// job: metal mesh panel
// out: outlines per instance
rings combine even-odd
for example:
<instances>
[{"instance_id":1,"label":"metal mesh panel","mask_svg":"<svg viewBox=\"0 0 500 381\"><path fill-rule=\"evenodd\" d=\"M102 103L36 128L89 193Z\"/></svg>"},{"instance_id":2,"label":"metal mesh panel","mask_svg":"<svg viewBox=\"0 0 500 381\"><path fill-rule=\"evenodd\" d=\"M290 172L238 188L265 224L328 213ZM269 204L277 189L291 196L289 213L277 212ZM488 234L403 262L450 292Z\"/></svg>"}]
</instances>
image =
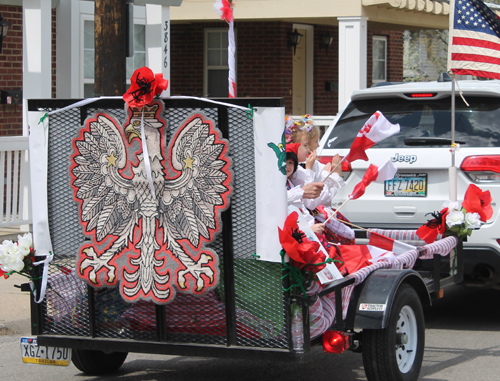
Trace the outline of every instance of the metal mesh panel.
<instances>
[{"instance_id":1,"label":"metal mesh panel","mask_svg":"<svg viewBox=\"0 0 500 381\"><path fill-rule=\"evenodd\" d=\"M286 305L282 288L280 264L260 262L253 258L256 244L255 229L255 171L253 158L253 123L242 110L229 109L229 152L232 162L233 178L230 215L231 223L222 229L231 229L233 253L223 251L232 245L226 245L221 232L209 246L219 255L221 275L218 288L201 297L178 293L173 302L161 308L150 302L127 303L121 298L118 288L95 290L84 283L74 271L79 250L86 237L79 219L79 203L74 200L69 164L73 153L72 141L80 134L81 119L103 110L97 108L73 109L50 116L48 192L49 222L55 257L49 269L49 286L46 300L42 305L43 324L41 333L74 336L85 336L94 335L98 337L147 341L158 341L157 317L164 316L165 335L160 340L172 343L187 343L227 345L229 319L234 319L232 325L236 337L232 344L257 347L288 348L286 333ZM169 105L163 113L168 125L165 144L169 141L180 125L194 112L199 112L219 124L217 107L199 109L193 108L176 108ZM225 264L234 266L235 279L224 285ZM121 124L126 116L123 108L106 108ZM233 303L226 304L227 292L235 297ZM229 261L223 257L232 254L233 258ZM90 333L91 325L96 328ZM224 289L229 284L230 290Z\"/></svg>"},{"instance_id":2,"label":"metal mesh panel","mask_svg":"<svg viewBox=\"0 0 500 381\"><path fill-rule=\"evenodd\" d=\"M177 293L176 299L165 307L166 316L167 338L168 342L208 344L225 344L227 332L226 329L226 309L218 289L205 296L199 297ZM217 108L196 109L188 108L171 108L165 110L164 117L168 122L167 140L170 141L172 137L187 118L195 112L203 115L213 120L217 126L218 120ZM222 248L216 251L221 260L223 256Z\"/></svg>"},{"instance_id":3,"label":"metal mesh panel","mask_svg":"<svg viewBox=\"0 0 500 381\"><path fill-rule=\"evenodd\" d=\"M289 347L285 332L285 319L284 298L281 279L281 264L260 262L253 258L256 246L255 218L256 203L255 188L255 162L249 158L253 157L254 136L253 131L253 121L247 118L244 111L235 109L229 109L229 137L233 162L234 180L234 190L232 198L232 227L234 247L234 277L236 317L237 344L243 346L264 346L284 348Z\"/></svg>"},{"instance_id":4,"label":"metal mesh panel","mask_svg":"<svg viewBox=\"0 0 500 381\"><path fill-rule=\"evenodd\" d=\"M53 333L69 335L84 336L89 334L88 308L84 302L87 298L87 290L82 280L71 270L74 266L79 247L84 238L82 228L79 219L78 208L73 198L73 192L70 186L70 175L68 166L72 153L71 141L78 132L80 125L80 114L79 109L73 109L66 112L55 114L49 118L48 192L48 203L49 223L54 254L53 265L49 267L48 288L44 314L47 318L42 326L43 333Z\"/></svg>"}]
</instances>

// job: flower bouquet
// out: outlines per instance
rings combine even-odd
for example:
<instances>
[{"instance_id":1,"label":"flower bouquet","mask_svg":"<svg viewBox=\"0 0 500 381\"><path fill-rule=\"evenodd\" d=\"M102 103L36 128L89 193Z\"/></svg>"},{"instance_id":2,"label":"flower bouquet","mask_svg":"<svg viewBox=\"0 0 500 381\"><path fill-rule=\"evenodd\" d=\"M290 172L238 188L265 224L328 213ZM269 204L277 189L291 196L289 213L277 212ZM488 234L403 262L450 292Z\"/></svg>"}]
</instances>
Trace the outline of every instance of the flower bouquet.
<instances>
[{"instance_id":1,"label":"flower bouquet","mask_svg":"<svg viewBox=\"0 0 500 381\"><path fill-rule=\"evenodd\" d=\"M302 230L301 231L298 224L299 214L294 211L287 216L283 229L279 229L279 234L280 242L283 248L281 253L283 268L286 272L285 276L289 276L290 280L290 286L286 291L290 290L293 295L307 297L306 291L314 281L318 281L319 273L323 271L328 263L335 261L326 255L325 252L320 250L320 244L318 241L310 240ZM285 253L290 257L290 263L285 263ZM333 275L325 275L333 280Z\"/></svg>"},{"instance_id":2,"label":"flower bouquet","mask_svg":"<svg viewBox=\"0 0 500 381\"><path fill-rule=\"evenodd\" d=\"M493 211L491 204L492 199L489 191L483 191L474 184L470 184L465 194L463 203L448 201L444 203L440 212L429 213L434 217L417 230L417 235L427 243L429 244L435 241L438 235L449 236L453 235L460 239L471 235L472 230L480 228L482 224L492 217Z\"/></svg>"},{"instance_id":3,"label":"flower bouquet","mask_svg":"<svg viewBox=\"0 0 500 381\"><path fill-rule=\"evenodd\" d=\"M32 237L31 233L27 233L22 236L18 236L17 244L10 240L4 240L0 246L0 276L2 276L6 279L11 275L15 273L22 275L32 280L34 276L34 267L33 263L35 258L32 242Z\"/></svg>"}]
</instances>

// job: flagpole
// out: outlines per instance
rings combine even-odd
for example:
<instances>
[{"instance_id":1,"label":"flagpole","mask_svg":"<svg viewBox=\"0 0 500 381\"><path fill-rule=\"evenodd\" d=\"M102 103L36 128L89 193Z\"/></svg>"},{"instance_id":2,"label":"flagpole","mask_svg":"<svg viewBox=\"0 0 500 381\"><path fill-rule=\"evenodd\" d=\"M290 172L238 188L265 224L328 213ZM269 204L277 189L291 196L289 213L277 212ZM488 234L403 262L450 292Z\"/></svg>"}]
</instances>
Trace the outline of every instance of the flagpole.
<instances>
[{"instance_id":1,"label":"flagpole","mask_svg":"<svg viewBox=\"0 0 500 381\"><path fill-rule=\"evenodd\" d=\"M457 171L455 159L456 146L455 141L455 85L456 77L454 73L451 73L452 78L451 107L451 155L452 153L451 162L451 166L449 169L449 195L450 201L457 201Z\"/></svg>"},{"instance_id":2,"label":"flagpole","mask_svg":"<svg viewBox=\"0 0 500 381\"><path fill-rule=\"evenodd\" d=\"M347 221L341 220L340 220L334 216L333 218L337 221L342 222L340 223L346 224L355 228L357 228L369 232L367 231L371 231L370 230L354 224ZM333 213L336 214L336 213L337 212Z\"/></svg>"},{"instance_id":3,"label":"flagpole","mask_svg":"<svg viewBox=\"0 0 500 381\"><path fill-rule=\"evenodd\" d=\"M336 209L333 214L328 217L328 219L327 219L322 223L326 224L336 213L337 212L352 198L349 197L344 203L339 206L340 207Z\"/></svg>"}]
</instances>

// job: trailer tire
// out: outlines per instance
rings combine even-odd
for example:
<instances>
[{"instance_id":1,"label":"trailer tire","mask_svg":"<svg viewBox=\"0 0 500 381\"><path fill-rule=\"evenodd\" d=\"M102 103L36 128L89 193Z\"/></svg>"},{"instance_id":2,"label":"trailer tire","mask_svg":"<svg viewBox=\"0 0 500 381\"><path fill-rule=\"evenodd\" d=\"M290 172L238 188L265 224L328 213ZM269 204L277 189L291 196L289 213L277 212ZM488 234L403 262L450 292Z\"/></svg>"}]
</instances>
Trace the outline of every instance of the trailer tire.
<instances>
[{"instance_id":1,"label":"trailer tire","mask_svg":"<svg viewBox=\"0 0 500 381\"><path fill-rule=\"evenodd\" d=\"M117 352L107 353L95 350L72 349L72 361L76 368L88 375L102 375L114 372L119 369L124 362L129 352Z\"/></svg>"},{"instance_id":2,"label":"trailer tire","mask_svg":"<svg viewBox=\"0 0 500 381\"><path fill-rule=\"evenodd\" d=\"M421 303L417 293L414 288L407 284L402 284L395 296L386 329L363 330L362 337L362 355L366 376L369 381L414 381L418 379L419 374L422 363L425 343L425 322Z\"/></svg>"}]
</instances>

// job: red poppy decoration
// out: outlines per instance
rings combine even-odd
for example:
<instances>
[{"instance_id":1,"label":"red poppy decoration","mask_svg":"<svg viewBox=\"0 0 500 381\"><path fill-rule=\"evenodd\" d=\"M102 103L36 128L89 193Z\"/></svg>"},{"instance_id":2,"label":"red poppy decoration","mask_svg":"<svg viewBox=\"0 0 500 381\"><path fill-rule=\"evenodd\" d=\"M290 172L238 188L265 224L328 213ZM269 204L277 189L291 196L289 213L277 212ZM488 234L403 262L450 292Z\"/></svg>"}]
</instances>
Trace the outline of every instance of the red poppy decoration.
<instances>
[{"instance_id":1,"label":"red poppy decoration","mask_svg":"<svg viewBox=\"0 0 500 381\"><path fill-rule=\"evenodd\" d=\"M439 234L444 234L446 227L446 216L448 212L448 208L446 208L437 213L429 213L435 218L430 220L425 224L418 229L416 233L418 236L428 244L434 242Z\"/></svg>"},{"instance_id":2,"label":"red poppy decoration","mask_svg":"<svg viewBox=\"0 0 500 381\"><path fill-rule=\"evenodd\" d=\"M163 79L163 74L159 73L155 75L149 67L142 67L142 68L135 70L131 79L131 86L122 98L132 107L141 107L150 103L154 99L155 95L160 95L168 86L168 80Z\"/></svg>"},{"instance_id":3,"label":"red poppy decoration","mask_svg":"<svg viewBox=\"0 0 500 381\"><path fill-rule=\"evenodd\" d=\"M298 212L292 212L286 219L283 230L279 229L279 236L282 247L292 260L297 263L299 268L305 268L307 270L315 273L321 271L325 266L325 264L315 266L314 264L325 262L326 258L322 252L318 252L320 246L319 242L310 241L301 230L299 230L297 222L298 218Z\"/></svg>"},{"instance_id":4,"label":"red poppy decoration","mask_svg":"<svg viewBox=\"0 0 500 381\"><path fill-rule=\"evenodd\" d=\"M478 213L481 221L485 222L491 218L493 214L493 210L491 204L492 199L490 191L482 191L480 188L473 184L470 184L466 191L462 205L468 213Z\"/></svg>"}]
</instances>

